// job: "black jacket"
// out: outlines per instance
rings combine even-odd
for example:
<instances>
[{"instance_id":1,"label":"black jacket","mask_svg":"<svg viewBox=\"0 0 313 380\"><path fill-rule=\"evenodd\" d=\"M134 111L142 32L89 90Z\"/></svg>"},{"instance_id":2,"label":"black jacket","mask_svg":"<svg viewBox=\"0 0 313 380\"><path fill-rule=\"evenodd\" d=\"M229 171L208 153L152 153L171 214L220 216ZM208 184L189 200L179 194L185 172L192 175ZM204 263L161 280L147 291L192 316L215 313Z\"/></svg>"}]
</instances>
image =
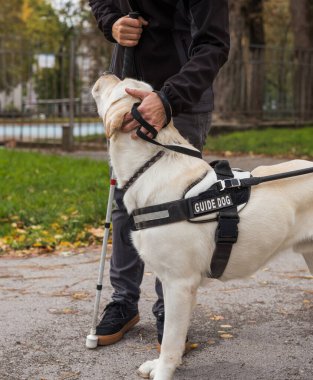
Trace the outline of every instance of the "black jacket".
<instances>
[{"instance_id":1,"label":"black jacket","mask_svg":"<svg viewBox=\"0 0 313 380\"><path fill-rule=\"evenodd\" d=\"M181 112L205 112L213 109L213 102L212 83L219 70L228 58L229 45L228 16L228 0L138 0L134 1L118 0L88 0L99 27L109 41L116 42L112 36L112 26L117 19L127 14L130 10L129 2L132 6L132 10L137 11L150 23L145 29L135 50L135 63L139 79L151 84L155 89L163 91L171 104L174 116ZM112 58L112 68L115 74L120 76L122 65L124 48L117 45Z\"/></svg>"}]
</instances>

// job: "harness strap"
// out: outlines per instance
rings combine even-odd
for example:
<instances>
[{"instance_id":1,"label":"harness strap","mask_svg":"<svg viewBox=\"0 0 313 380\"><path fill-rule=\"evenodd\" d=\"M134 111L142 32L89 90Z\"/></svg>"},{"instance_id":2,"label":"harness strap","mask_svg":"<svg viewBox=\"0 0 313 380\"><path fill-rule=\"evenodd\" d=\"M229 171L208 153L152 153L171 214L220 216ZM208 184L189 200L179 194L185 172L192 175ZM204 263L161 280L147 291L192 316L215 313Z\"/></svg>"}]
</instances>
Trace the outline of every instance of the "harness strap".
<instances>
[{"instance_id":1,"label":"harness strap","mask_svg":"<svg viewBox=\"0 0 313 380\"><path fill-rule=\"evenodd\" d=\"M194 211L194 204L208 199L213 199L220 195L220 191L214 186L198 196L185 199L181 199L156 205L135 209L131 214L132 224L132 230L139 230L168 224L178 222L178 221L189 220L197 216ZM216 212L216 209L206 211L207 213ZM237 197L235 195L233 201L235 204L237 201ZM242 197L238 197L240 201Z\"/></svg>"},{"instance_id":2,"label":"harness strap","mask_svg":"<svg viewBox=\"0 0 313 380\"><path fill-rule=\"evenodd\" d=\"M215 213L222 209L228 210L232 205L237 206L248 202L250 194L250 188L238 189L234 189L230 192L225 192L222 194L215 184L211 188L196 196L146 207L140 208L133 210L130 216L131 224L131 229L134 231L168 224L186 220L190 221L199 216L212 213ZM226 225L227 221L221 223L219 236L225 240L225 235L229 229ZM225 214L223 218L227 220L228 214Z\"/></svg>"},{"instance_id":3,"label":"harness strap","mask_svg":"<svg viewBox=\"0 0 313 380\"><path fill-rule=\"evenodd\" d=\"M210 266L210 273L208 273L208 277L217 278L221 277L228 263L234 242L236 243L238 236L238 224L240 220L236 206L232 206L225 209L220 209L218 217L218 225L215 234L215 240L216 246L212 258ZM217 178L219 180L229 179L234 177L228 161L224 160L219 161L215 161L210 164L216 172Z\"/></svg>"},{"instance_id":4,"label":"harness strap","mask_svg":"<svg viewBox=\"0 0 313 380\"><path fill-rule=\"evenodd\" d=\"M152 139L145 134L138 128L136 132L137 136L146 141L150 143L161 147L169 150L184 154L190 156L202 159L202 155L200 151L191 149L177 145L164 145L154 140L158 133L156 129L145 120L142 117L138 110L139 103L135 103L132 108L131 113L134 119L138 121L141 125L151 133L153 137Z\"/></svg>"}]
</instances>

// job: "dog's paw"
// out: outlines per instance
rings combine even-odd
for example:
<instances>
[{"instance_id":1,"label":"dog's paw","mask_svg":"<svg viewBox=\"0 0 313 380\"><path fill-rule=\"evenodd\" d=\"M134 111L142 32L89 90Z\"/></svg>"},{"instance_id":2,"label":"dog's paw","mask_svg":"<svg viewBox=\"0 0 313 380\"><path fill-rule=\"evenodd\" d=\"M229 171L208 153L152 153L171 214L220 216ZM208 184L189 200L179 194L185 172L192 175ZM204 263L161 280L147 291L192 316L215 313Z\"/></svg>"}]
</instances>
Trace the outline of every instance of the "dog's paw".
<instances>
[{"instance_id":1,"label":"dog's paw","mask_svg":"<svg viewBox=\"0 0 313 380\"><path fill-rule=\"evenodd\" d=\"M137 371L137 374L141 377L145 379L153 379L155 375L156 368L158 361L158 359L154 359L156 360L148 361L147 361L141 365Z\"/></svg>"}]
</instances>

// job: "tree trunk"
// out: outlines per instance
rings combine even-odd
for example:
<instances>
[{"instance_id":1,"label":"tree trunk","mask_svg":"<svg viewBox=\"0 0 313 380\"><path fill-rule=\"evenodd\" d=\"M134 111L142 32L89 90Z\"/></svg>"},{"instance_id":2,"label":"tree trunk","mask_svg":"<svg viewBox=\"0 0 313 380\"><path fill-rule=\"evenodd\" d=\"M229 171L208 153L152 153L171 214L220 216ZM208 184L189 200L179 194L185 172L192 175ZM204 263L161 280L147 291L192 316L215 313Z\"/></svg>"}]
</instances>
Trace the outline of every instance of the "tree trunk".
<instances>
[{"instance_id":1,"label":"tree trunk","mask_svg":"<svg viewBox=\"0 0 313 380\"><path fill-rule=\"evenodd\" d=\"M264 77L263 46L265 42L262 13L263 11L263 0L229 0L231 48L228 62L222 70L214 86L216 98L215 104L217 112L224 118L235 117L239 115L254 115L258 116L262 113L263 101Z\"/></svg>"},{"instance_id":2,"label":"tree trunk","mask_svg":"<svg viewBox=\"0 0 313 380\"><path fill-rule=\"evenodd\" d=\"M264 97L264 84L265 80L264 63L264 55L265 37L263 21L263 0L250 0L248 8L248 22L250 42L250 61L248 67L247 77L248 77L247 83L248 83L247 89L248 93L248 113L259 119L262 118Z\"/></svg>"},{"instance_id":3,"label":"tree trunk","mask_svg":"<svg viewBox=\"0 0 313 380\"><path fill-rule=\"evenodd\" d=\"M294 102L295 114L300 120L305 120L312 119L313 115L313 62L313 23L312 19L313 15L313 0L290 0L290 7L292 18L292 27L294 38L294 91Z\"/></svg>"},{"instance_id":4,"label":"tree trunk","mask_svg":"<svg viewBox=\"0 0 313 380\"><path fill-rule=\"evenodd\" d=\"M228 62L222 70L214 84L215 100L215 108L220 117L227 118L235 117L245 109L245 95L244 87L245 79L243 63L244 54L242 50L247 49L247 36L248 32L245 20L246 16L245 11L246 6L249 0L229 0L230 35L231 45Z\"/></svg>"}]
</instances>

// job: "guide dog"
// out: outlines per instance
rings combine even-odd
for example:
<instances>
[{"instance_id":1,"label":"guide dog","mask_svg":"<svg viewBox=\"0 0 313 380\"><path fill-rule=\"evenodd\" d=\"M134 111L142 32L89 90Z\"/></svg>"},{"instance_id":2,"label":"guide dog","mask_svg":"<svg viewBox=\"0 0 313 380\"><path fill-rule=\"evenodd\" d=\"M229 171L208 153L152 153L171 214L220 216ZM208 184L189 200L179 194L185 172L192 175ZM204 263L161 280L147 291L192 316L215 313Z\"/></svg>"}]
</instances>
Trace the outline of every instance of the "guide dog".
<instances>
[{"instance_id":1,"label":"guide dog","mask_svg":"<svg viewBox=\"0 0 313 380\"><path fill-rule=\"evenodd\" d=\"M140 376L157 380L171 380L176 367L180 364L185 346L187 331L198 288L208 271L215 245L214 237L217 222L198 224L182 221L177 223L132 232L132 240L142 259L150 265L163 284L165 303L165 323L163 340L159 359L148 361L140 366L138 372ZM233 248L228 264L220 280L225 281L250 276L275 255L290 248L302 255L313 274L313 174L265 183L252 188L250 200L246 207L240 212L239 237ZM103 74L93 87L92 94L97 104L98 112L104 123L106 135L110 140L110 158L119 187L123 187L134 173L139 168L162 148L153 145L140 139L131 139L131 133L120 132L124 117L138 100L125 92L125 87L153 90L148 84L131 79L120 80L112 74ZM185 190L207 172L214 174L213 169L203 160L167 150L163 157L141 175L125 193L124 202L129 215L134 209L181 199ZM262 176L310 167L313 163L305 160L296 160L272 166L257 167L252 173L253 176ZM192 145L180 135L171 121L168 126L160 131L156 139L163 144L175 144L193 149Z\"/></svg>"}]
</instances>

